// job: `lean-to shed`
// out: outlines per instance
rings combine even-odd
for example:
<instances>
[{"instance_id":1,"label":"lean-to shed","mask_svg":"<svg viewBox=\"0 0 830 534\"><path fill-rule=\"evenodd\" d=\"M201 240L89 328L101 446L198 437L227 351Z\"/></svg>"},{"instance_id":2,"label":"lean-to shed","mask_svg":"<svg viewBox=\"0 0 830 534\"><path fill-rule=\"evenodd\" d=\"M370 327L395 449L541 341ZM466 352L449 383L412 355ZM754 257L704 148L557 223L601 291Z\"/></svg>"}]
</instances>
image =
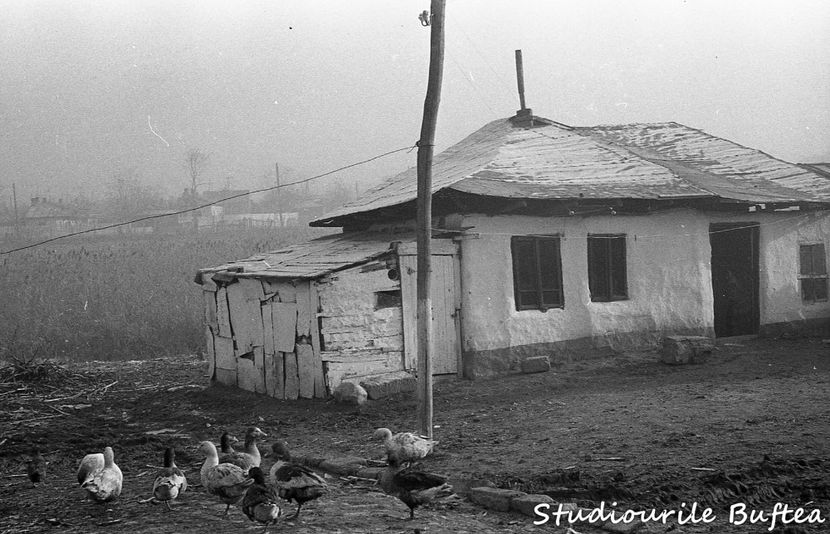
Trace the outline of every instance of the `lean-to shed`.
<instances>
[{"instance_id":1,"label":"lean-to shed","mask_svg":"<svg viewBox=\"0 0 830 534\"><path fill-rule=\"evenodd\" d=\"M343 380L358 381L406 371L415 368L415 251L412 233L396 234L386 231L337 234L197 272L197 281L202 286L205 305L207 351L212 380L285 399L325 397ZM452 284L457 278L456 244L451 241L439 241L434 250L437 274L448 281L449 287L439 284L434 292L437 309L447 308L456 316L458 291ZM457 373L458 339L443 335L442 357L435 361L436 374ZM458 331L453 318L450 326L434 323L437 329Z\"/></svg>"}]
</instances>

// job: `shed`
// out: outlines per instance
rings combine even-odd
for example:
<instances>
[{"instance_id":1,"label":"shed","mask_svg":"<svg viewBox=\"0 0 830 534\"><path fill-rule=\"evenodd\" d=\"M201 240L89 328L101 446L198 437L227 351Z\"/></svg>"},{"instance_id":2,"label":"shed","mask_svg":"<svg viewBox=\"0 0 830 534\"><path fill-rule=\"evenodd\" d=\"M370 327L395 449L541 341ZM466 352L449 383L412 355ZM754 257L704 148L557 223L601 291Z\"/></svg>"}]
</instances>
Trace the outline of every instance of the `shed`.
<instances>
[{"instance_id":1,"label":"shed","mask_svg":"<svg viewBox=\"0 0 830 534\"><path fill-rule=\"evenodd\" d=\"M205 307L207 352L212 380L285 399L325 397L343 380L360 381L408 371L415 368L415 258L414 237L409 231L397 234L388 231L339 234L320 238L291 247L199 271L196 281L202 285ZM444 239L435 249L436 272L451 283L457 279L456 244ZM449 341L453 346L442 353L449 357L436 361L436 375L457 373L458 338ZM439 309L446 305L455 311L458 295L455 286L445 287L439 285L434 292L440 298ZM435 328L447 330L447 326L435 321Z\"/></svg>"}]
</instances>

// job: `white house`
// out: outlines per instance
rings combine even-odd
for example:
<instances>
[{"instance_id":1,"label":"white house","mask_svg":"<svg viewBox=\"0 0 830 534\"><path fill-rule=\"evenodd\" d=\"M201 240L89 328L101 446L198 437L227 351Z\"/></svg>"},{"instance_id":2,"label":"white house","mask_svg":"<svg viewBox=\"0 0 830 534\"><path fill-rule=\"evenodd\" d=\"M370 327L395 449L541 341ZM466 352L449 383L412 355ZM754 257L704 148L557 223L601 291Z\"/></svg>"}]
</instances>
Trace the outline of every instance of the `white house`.
<instances>
[{"instance_id":1,"label":"white house","mask_svg":"<svg viewBox=\"0 0 830 534\"><path fill-rule=\"evenodd\" d=\"M669 334L724 336L777 333L785 329L830 329L826 242L830 229L830 181L813 171L676 123L568 127L521 110L515 117L494 121L435 157L433 169L433 331L436 374L452 374L472 378L512 372L527 357L546 353L554 359L653 345ZM210 295L224 288L228 300L239 280L258 280L262 288L272 281L310 289L307 316L314 373L326 394L341 381L415 369L414 227L416 188L414 168L386 181L356 201L312 222L312 226L343 227L343 234L304 244L298 249L199 271L198 279ZM240 347L234 332L212 323L208 304L208 332L215 361L235 370L215 379L249 388L238 372L250 344ZM255 290L261 324L270 329L262 312L274 296ZM265 340L260 374L267 376L269 354L279 354ZM229 325L244 322L247 312L229 310Z\"/></svg>"}]
</instances>

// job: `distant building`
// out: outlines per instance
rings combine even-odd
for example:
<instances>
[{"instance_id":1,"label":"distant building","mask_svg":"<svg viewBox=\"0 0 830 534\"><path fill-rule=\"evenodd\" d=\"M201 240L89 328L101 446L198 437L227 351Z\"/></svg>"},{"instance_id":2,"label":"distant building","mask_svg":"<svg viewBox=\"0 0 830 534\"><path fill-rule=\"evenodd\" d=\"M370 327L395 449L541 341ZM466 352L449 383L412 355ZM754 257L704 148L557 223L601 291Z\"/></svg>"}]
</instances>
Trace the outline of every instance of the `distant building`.
<instances>
[{"instance_id":1,"label":"distant building","mask_svg":"<svg viewBox=\"0 0 830 534\"><path fill-rule=\"evenodd\" d=\"M95 222L88 213L66 204L60 200L56 202L50 201L43 197L32 197L30 205L22 216L22 224L48 234L55 235L79 230L88 227Z\"/></svg>"}]
</instances>

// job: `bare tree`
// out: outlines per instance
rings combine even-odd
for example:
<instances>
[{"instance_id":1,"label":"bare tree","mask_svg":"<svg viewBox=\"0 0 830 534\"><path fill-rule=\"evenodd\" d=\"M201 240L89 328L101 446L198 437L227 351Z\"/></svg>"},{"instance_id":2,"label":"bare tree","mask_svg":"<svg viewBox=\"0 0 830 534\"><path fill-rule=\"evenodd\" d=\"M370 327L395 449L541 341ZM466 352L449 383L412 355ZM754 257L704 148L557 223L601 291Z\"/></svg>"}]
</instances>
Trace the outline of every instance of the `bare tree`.
<instances>
[{"instance_id":1,"label":"bare tree","mask_svg":"<svg viewBox=\"0 0 830 534\"><path fill-rule=\"evenodd\" d=\"M157 191L141 183L141 177L133 167L116 173L112 177L105 191L104 205L106 214L113 220L124 220L144 215L154 208L162 204L162 197Z\"/></svg>"},{"instance_id":2,"label":"bare tree","mask_svg":"<svg viewBox=\"0 0 830 534\"><path fill-rule=\"evenodd\" d=\"M203 183L198 181L199 177L204 169L207 165L209 158L209 154L198 148L192 148L187 151L185 160L187 169L191 180L191 188L190 192L193 200L195 202L197 198L197 187Z\"/></svg>"}]
</instances>

